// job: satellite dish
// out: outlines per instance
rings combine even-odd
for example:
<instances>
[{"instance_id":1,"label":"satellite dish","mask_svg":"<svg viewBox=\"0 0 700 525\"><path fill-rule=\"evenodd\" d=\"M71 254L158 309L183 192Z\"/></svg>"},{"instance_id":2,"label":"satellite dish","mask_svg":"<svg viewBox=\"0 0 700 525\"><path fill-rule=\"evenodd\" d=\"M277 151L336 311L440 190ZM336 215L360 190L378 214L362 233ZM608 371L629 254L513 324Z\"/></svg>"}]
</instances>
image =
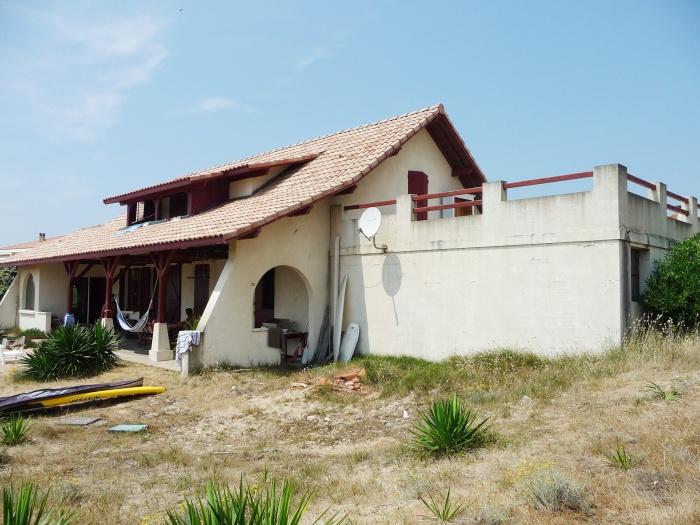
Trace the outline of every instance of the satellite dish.
<instances>
[{"instance_id":1,"label":"satellite dish","mask_svg":"<svg viewBox=\"0 0 700 525\"><path fill-rule=\"evenodd\" d=\"M359 230L368 240L372 240L379 230L381 223L381 212L375 207L370 207L364 211L359 220Z\"/></svg>"},{"instance_id":2,"label":"satellite dish","mask_svg":"<svg viewBox=\"0 0 700 525\"><path fill-rule=\"evenodd\" d=\"M388 247L385 245L377 246L374 238L379 230L381 223L381 212L375 207L370 207L364 211L359 220L358 227L359 225L359 232L368 239L372 241L375 248L381 250L386 253Z\"/></svg>"}]
</instances>

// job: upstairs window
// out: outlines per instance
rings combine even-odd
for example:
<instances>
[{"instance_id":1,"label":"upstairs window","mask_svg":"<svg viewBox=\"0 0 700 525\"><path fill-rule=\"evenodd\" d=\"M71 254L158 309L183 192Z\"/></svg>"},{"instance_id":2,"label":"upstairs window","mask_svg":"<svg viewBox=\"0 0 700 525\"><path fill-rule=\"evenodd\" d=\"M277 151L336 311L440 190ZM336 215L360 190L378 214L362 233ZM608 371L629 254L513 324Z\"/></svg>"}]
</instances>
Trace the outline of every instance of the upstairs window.
<instances>
[{"instance_id":1,"label":"upstairs window","mask_svg":"<svg viewBox=\"0 0 700 525\"><path fill-rule=\"evenodd\" d=\"M128 225L144 222L151 221L156 219L155 212L155 204L151 199L146 201L142 201L130 204L129 208Z\"/></svg>"},{"instance_id":2,"label":"upstairs window","mask_svg":"<svg viewBox=\"0 0 700 525\"><path fill-rule=\"evenodd\" d=\"M188 214L188 197L187 193L182 192L165 197L161 202L161 208L160 219L165 219L182 216Z\"/></svg>"},{"instance_id":3,"label":"upstairs window","mask_svg":"<svg viewBox=\"0 0 700 525\"><path fill-rule=\"evenodd\" d=\"M428 194L428 177L426 173L418 171L408 171L408 193L415 195L424 195ZM421 212L416 214L416 220L420 221L427 220L428 216L428 212ZM423 207L427 206L427 200L421 200L416 202L415 207Z\"/></svg>"}]
</instances>

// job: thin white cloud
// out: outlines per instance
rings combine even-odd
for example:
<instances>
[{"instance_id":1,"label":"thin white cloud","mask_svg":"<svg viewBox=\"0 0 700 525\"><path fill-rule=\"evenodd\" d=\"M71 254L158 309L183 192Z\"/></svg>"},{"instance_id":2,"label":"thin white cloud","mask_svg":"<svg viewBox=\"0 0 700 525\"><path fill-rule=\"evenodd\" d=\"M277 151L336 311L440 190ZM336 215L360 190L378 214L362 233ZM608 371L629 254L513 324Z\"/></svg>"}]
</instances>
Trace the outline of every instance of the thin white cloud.
<instances>
[{"instance_id":1,"label":"thin white cloud","mask_svg":"<svg viewBox=\"0 0 700 525\"><path fill-rule=\"evenodd\" d=\"M125 97L114 93L98 93L98 94L82 96L79 105L70 107L60 112L62 122L66 130L70 132L76 137L88 139L93 138L99 130L118 122L118 112L119 106Z\"/></svg>"},{"instance_id":2,"label":"thin white cloud","mask_svg":"<svg viewBox=\"0 0 700 525\"><path fill-rule=\"evenodd\" d=\"M184 110L188 112L205 113L210 113L228 110L240 111L248 113L252 112L253 109L230 98L216 97L204 99Z\"/></svg>"},{"instance_id":3,"label":"thin white cloud","mask_svg":"<svg viewBox=\"0 0 700 525\"><path fill-rule=\"evenodd\" d=\"M308 53L304 56L296 60L295 68L298 70L302 70L307 68L316 62L323 59L329 58L332 56L332 52L328 49L324 48L314 48Z\"/></svg>"},{"instance_id":4,"label":"thin white cloud","mask_svg":"<svg viewBox=\"0 0 700 525\"><path fill-rule=\"evenodd\" d=\"M5 48L5 58L0 64L6 68L5 80L0 79L0 92L11 91L19 104L26 106L25 116L49 125L47 132L57 131L81 139L93 139L101 137L108 128L118 122L120 107L135 88L150 81L169 54L162 38L167 22L162 18L147 14L102 14L100 19L93 13L87 16L79 10L69 11L56 9L51 11L26 8L17 10L15 14L28 33L37 36L23 46Z\"/></svg>"}]
</instances>

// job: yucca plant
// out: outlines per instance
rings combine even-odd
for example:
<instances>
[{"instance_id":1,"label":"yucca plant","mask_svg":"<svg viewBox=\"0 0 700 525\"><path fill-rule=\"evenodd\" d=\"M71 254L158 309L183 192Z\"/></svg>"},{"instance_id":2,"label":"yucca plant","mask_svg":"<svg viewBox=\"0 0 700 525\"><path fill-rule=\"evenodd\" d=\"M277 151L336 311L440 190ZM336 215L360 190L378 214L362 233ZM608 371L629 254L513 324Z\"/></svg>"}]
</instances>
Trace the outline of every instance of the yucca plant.
<instances>
[{"instance_id":1,"label":"yucca plant","mask_svg":"<svg viewBox=\"0 0 700 525\"><path fill-rule=\"evenodd\" d=\"M438 503L430 496L428 501L421 497L420 499L423 503L431 512L435 520L441 524L448 524L461 517L471 506L469 503L463 502L454 503L450 501L451 488L448 488L447 494L443 503Z\"/></svg>"},{"instance_id":2,"label":"yucca plant","mask_svg":"<svg viewBox=\"0 0 700 525\"><path fill-rule=\"evenodd\" d=\"M181 511L166 510L170 525L299 525L312 497L312 492L305 492L295 507L292 503L293 493L293 485L291 481L283 480L278 494L276 478L272 478L265 490L244 486L242 477L238 488L234 492L228 487L222 487L211 481L207 483L206 500L199 497L195 500L186 499ZM339 525L345 521L346 517L338 519L336 514L322 521L327 512L323 512L312 524Z\"/></svg>"},{"instance_id":3,"label":"yucca plant","mask_svg":"<svg viewBox=\"0 0 700 525\"><path fill-rule=\"evenodd\" d=\"M20 485L15 496L13 486L3 488L3 525L69 525L74 522L75 511L58 510L54 505L47 506L49 491L40 499L37 490L32 484Z\"/></svg>"},{"instance_id":4,"label":"yucca plant","mask_svg":"<svg viewBox=\"0 0 700 525\"><path fill-rule=\"evenodd\" d=\"M22 358L24 373L29 377L38 381L50 381L61 378L58 370L56 361L52 357L52 353L40 347L30 352Z\"/></svg>"},{"instance_id":5,"label":"yucca plant","mask_svg":"<svg viewBox=\"0 0 700 525\"><path fill-rule=\"evenodd\" d=\"M410 431L413 436L413 447L419 451L437 456L452 455L483 446L487 441L489 427L485 426L489 417L477 423L477 415L471 409L467 409L457 395L453 394L449 399L435 400L427 411L420 414L421 419Z\"/></svg>"},{"instance_id":6,"label":"yucca plant","mask_svg":"<svg viewBox=\"0 0 700 525\"><path fill-rule=\"evenodd\" d=\"M123 339L122 334L117 334L112 330L105 329L99 322L94 326L93 335L94 345L95 365L98 373L102 371L110 370L115 366L119 359L115 353Z\"/></svg>"},{"instance_id":7,"label":"yucca plant","mask_svg":"<svg viewBox=\"0 0 700 525\"><path fill-rule=\"evenodd\" d=\"M118 360L115 352L122 338L110 330L105 330L99 323L92 327L87 327L75 325L61 326L50 334L40 347L27 355L22 359L25 372L30 378L40 381L49 381L69 377L84 377L98 374L113 368Z\"/></svg>"},{"instance_id":8,"label":"yucca plant","mask_svg":"<svg viewBox=\"0 0 700 525\"><path fill-rule=\"evenodd\" d=\"M0 432L2 435L2 443L7 446L14 446L25 442L28 438L28 433L32 425L30 424L28 419L25 419L20 413L15 415L11 415L9 419L4 421L0 425Z\"/></svg>"},{"instance_id":9,"label":"yucca plant","mask_svg":"<svg viewBox=\"0 0 700 525\"><path fill-rule=\"evenodd\" d=\"M623 444L618 443L615 448L615 452L611 454L604 454L614 467L620 468L624 470L629 470L632 465L632 459Z\"/></svg>"},{"instance_id":10,"label":"yucca plant","mask_svg":"<svg viewBox=\"0 0 700 525\"><path fill-rule=\"evenodd\" d=\"M180 511L167 510L166 514L171 525L217 525L226 523L232 525L246 525L246 513L248 501L248 491L243 486L242 477L238 491L234 494L229 487L221 487L212 481L207 482L206 496L204 500L199 496L194 500L185 499L185 503Z\"/></svg>"},{"instance_id":11,"label":"yucca plant","mask_svg":"<svg viewBox=\"0 0 700 525\"><path fill-rule=\"evenodd\" d=\"M665 390L661 388L657 383L649 382L645 385L645 389L651 393L653 397L661 400L668 401L675 401L680 399L681 393L673 389Z\"/></svg>"}]
</instances>

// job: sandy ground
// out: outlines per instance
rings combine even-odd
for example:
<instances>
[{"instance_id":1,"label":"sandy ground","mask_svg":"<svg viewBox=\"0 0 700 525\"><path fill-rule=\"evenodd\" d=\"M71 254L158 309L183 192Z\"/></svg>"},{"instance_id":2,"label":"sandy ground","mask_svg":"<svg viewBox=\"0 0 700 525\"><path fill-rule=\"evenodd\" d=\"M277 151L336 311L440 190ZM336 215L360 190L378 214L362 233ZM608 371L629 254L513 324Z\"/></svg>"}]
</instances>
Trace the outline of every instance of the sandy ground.
<instances>
[{"instance_id":1,"label":"sandy ground","mask_svg":"<svg viewBox=\"0 0 700 525\"><path fill-rule=\"evenodd\" d=\"M183 379L176 372L128 363L96 379L55 383L51 387L145 377L145 384L166 386L166 393L120 401L88 403L33 413L30 443L4 449L0 477L5 485L28 479L79 507L85 522L112 524L162 524L163 511L203 490L209 478L236 484L242 475L247 482L258 482L264 473L293 480L299 490L315 490L307 524L326 508L348 514L353 524L420 523L429 514L419 498L443 498L449 488L453 499L469 503L468 523L498 523L482 520L501 514L512 523L626 523L631 524L700 523L700 503L695 501L700 485L699 371L649 367L565 392L549 402L525 399L486 413L498 437L494 446L456 458L429 461L409 451L410 429L430 400L414 396L382 398L368 386L363 393L342 394L316 387L319 371L296 370L271 373L222 371ZM522 494L509 480L509 473L524 468L536 469L550 463L583 489L592 502L591 513L535 511ZM651 400L642 387L651 376L657 383L682 389L682 401L674 403ZM628 471L613 468L600 450L612 450L616 443L624 443L635 459L635 467ZM37 384L12 382L13 365L0 367L0 396L40 388ZM148 424L147 432L136 435L112 435L106 429L122 423ZM85 427L66 426L59 423L66 416L95 417L100 421Z\"/></svg>"}]
</instances>

